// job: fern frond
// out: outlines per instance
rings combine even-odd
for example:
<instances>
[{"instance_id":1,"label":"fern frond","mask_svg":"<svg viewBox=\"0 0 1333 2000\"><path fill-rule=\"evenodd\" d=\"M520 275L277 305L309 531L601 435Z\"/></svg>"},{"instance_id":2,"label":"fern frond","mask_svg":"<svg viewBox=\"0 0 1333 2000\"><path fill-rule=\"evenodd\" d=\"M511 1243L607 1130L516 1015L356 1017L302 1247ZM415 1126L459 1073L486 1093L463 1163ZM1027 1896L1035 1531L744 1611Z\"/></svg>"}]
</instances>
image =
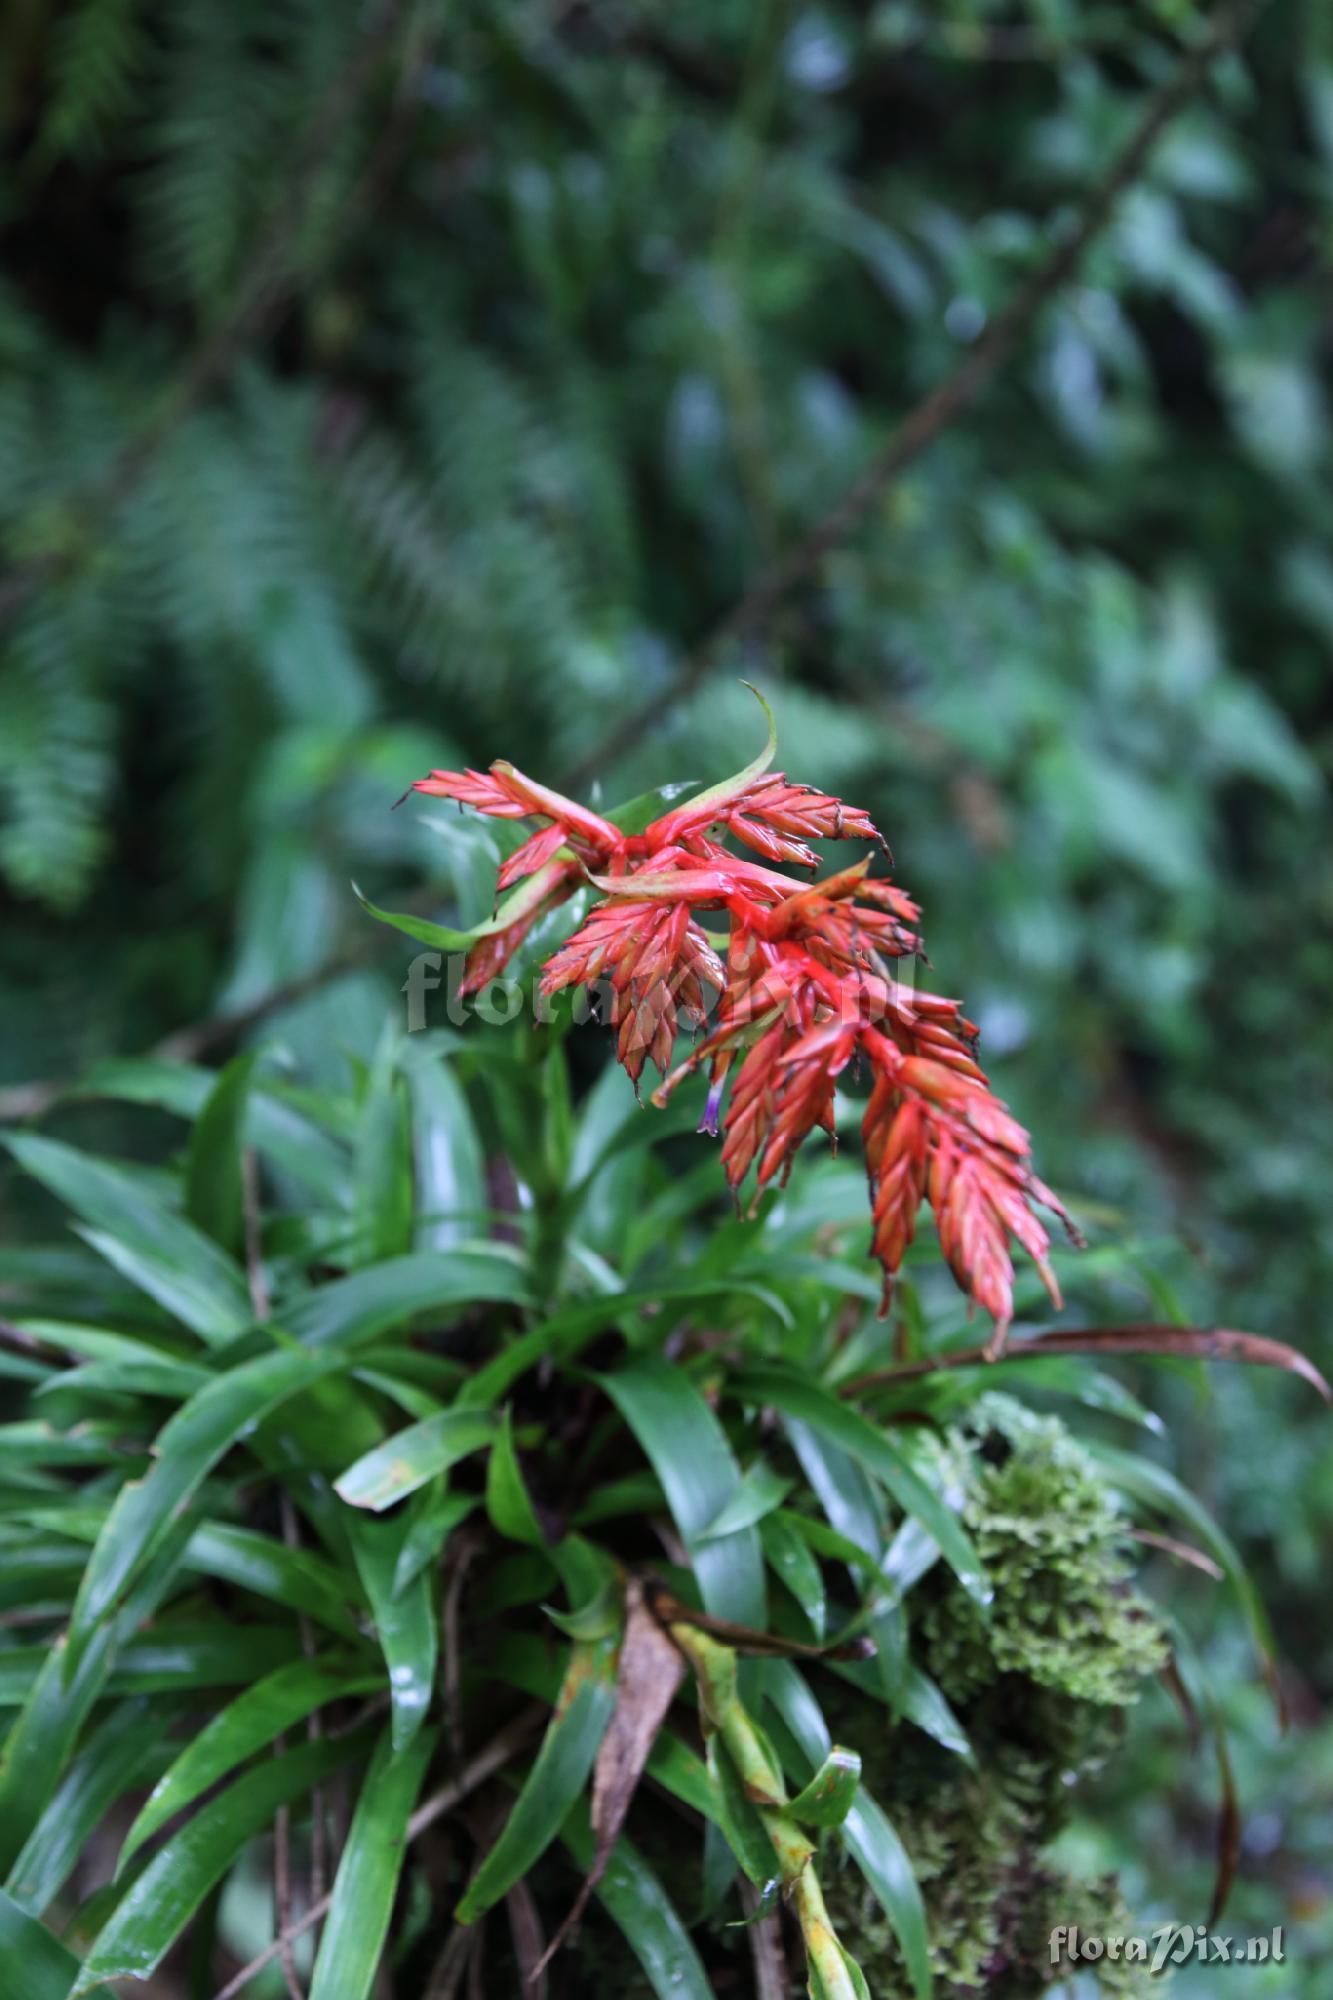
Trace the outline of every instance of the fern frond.
<instances>
[{"instance_id":1,"label":"fern frond","mask_svg":"<svg viewBox=\"0 0 1333 2000\"><path fill-rule=\"evenodd\" d=\"M151 46L144 0L84 0L55 24L49 98L39 128L35 157L44 165L68 158L89 159L106 151L114 127L133 108L138 83L149 61Z\"/></svg>"},{"instance_id":2,"label":"fern frond","mask_svg":"<svg viewBox=\"0 0 1333 2000\"><path fill-rule=\"evenodd\" d=\"M82 634L69 597L47 591L14 628L0 664L0 705L6 724L0 742L0 871L17 891L63 909L74 905L85 891L104 850L106 806L114 776L115 710L90 684Z\"/></svg>"}]
</instances>

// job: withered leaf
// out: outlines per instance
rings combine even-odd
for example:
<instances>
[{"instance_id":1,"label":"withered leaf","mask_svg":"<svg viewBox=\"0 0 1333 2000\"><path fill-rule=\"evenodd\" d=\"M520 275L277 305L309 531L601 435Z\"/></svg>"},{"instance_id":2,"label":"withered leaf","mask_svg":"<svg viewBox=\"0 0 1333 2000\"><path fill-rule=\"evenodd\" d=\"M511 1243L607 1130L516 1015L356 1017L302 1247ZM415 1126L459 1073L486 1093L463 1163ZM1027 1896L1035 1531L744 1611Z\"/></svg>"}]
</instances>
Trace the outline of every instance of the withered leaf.
<instances>
[{"instance_id":1,"label":"withered leaf","mask_svg":"<svg viewBox=\"0 0 1333 2000\"><path fill-rule=\"evenodd\" d=\"M1180 1670L1176 1656L1173 1652L1159 1672L1159 1678L1179 1709L1187 1727L1191 1749L1197 1751L1202 1740L1202 1726L1197 1706Z\"/></svg>"},{"instance_id":2,"label":"withered leaf","mask_svg":"<svg viewBox=\"0 0 1333 2000\"><path fill-rule=\"evenodd\" d=\"M1182 1563L1197 1569L1215 1581L1223 1581L1225 1572L1210 1556L1178 1538L1159 1532L1136 1527L1130 1531L1130 1538L1143 1545L1163 1551Z\"/></svg>"},{"instance_id":3,"label":"withered leaf","mask_svg":"<svg viewBox=\"0 0 1333 2000\"><path fill-rule=\"evenodd\" d=\"M1215 1713L1213 1718L1215 1743L1221 1792L1217 1837L1217 1861L1212 1902L1207 1919L1209 1929L1217 1924L1225 1910L1240 1858L1242 1823L1239 1801L1225 1728L1220 1716Z\"/></svg>"},{"instance_id":4,"label":"withered leaf","mask_svg":"<svg viewBox=\"0 0 1333 2000\"><path fill-rule=\"evenodd\" d=\"M592 1864L575 1903L528 1981L537 1979L580 1918L593 1891L604 1874L656 1737L685 1673L685 1661L650 1608L639 1580L631 1578L626 1585L626 1627L619 1660L616 1705L594 1766L591 1818L596 1845Z\"/></svg>"},{"instance_id":5,"label":"withered leaf","mask_svg":"<svg viewBox=\"0 0 1333 2000\"><path fill-rule=\"evenodd\" d=\"M1329 1403L1333 1403L1333 1390L1308 1356L1280 1341L1236 1329L1136 1323L1110 1328L1057 1329L1031 1339L1009 1343L1002 1354L1006 1363L1061 1354L1138 1354L1233 1361L1276 1368L1300 1376ZM993 1358L988 1345L932 1356L868 1374L842 1386L842 1394L859 1393L870 1388L894 1385L941 1369L977 1366Z\"/></svg>"}]
</instances>

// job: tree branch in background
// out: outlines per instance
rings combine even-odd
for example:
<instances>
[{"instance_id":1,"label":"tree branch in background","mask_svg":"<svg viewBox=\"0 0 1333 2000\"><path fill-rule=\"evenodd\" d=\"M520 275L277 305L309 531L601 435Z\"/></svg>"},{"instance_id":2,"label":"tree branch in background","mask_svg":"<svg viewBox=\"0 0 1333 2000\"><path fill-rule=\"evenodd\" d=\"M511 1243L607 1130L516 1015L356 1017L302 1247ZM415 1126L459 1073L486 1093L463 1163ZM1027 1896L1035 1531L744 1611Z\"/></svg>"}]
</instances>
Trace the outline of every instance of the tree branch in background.
<instances>
[{"instance_id":1,"label":"tree branch in background","mask_svg":"<svg viewBox=\"0 0 1333 2000\"><path fill-rule=\"evenodd\" d=\"M879 452L841 498L775 566L760 575L686 659L673 681L615 724L565 776L569 789L587 784L697 690L730 644L764 628L780 602L856 529L887 489L968 407L1014 352L1040 311L1077 268L1088 248L1106 227L1121 196L1136 182L1166 127L1202 85L1216 60L1236 45L1258 17L1268 0L1244 0L1224 12L1151 100L1140 123L1087 202L1076 225L1025 282L951 373L908 412Z\"/></svg>"},{"instance_id":2,"label":"tree branch in background","mask_svg":"<svg viewBox=\"0 0 1333 2000\"><path fill-rule=\"evenodd\" d=\"M371 961L385 940L378 936L364 939L309 972L274 987L242 1007L205 1018L160 1040L147 1051L149 1057L188 1064L223 1049L275 1014ZM0 1087L0 1121L7 1122L39 1117L79 1081L75 1076Z\"/></svg>"},{"instance_id":3,"label":"tree branch in background","mask_svg":"<svg viewBox=\"0 0 1333 2000\"><path fill-rule=\"evenodd\" d=\"M1261 13L1268 0L1245 0L1222 15L1151 101L1139 125L1088 202L1077 225L1024 284L947 379L910 410L879 453L841 499L777 565L762 574L686 660L672 682L618 722L565 777L570 789L586 784L699 688L730 642L762 630L779 604L861 521L885 491L971 403L1017 347L1039 311L1077 267L1086 250L1106 226L1121 195L1134 183L1167 125L1203 83L1215 61L1237 43ZM325 965L262 996L244 1008L202 1020L163 1039L150 1053L167 1060L194 1061L228 1045L275 1013L367 961L376 945L369 939L330 959ZM0 1121L41 1116L70 1084L59 1079L0 1088ZM209 367L187 370L191 400L201 395L236 358L235 335L218 341ZM250 304L242 303L232 318L249 323ZM0 629L10 607L0 584ZM367 50L354 67L359 89ZM280 311L286 299L280 294L266 309ZM323 119L317 117L311 133L323 132ZM147 466L141 458L134 477Z\"/></svg>"}]
</instances>

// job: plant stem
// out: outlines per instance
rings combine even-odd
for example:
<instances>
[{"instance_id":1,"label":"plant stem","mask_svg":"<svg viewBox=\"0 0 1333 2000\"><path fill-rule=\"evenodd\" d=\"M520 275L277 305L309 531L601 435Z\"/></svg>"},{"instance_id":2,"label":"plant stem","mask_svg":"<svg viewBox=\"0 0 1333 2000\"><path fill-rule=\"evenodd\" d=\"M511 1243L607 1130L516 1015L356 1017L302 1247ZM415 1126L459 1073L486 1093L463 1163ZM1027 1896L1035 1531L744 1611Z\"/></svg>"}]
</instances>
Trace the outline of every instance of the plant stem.
<instances>
[{"instance_id":1,"label":"plant stem","mask_svg":"<svg viewBox=\"0 0 1333 2000\"><path fill-rule=\"evenodd\" d=\"M783 1889L798 1920L821 2000L858 2000L856 1983L826 1909L815 1866L816 1845L791 1815L782 1777L737 1693L737 1655L692 1625L677 1623L669 1628L671 1637L695 1672L705 1725L717 1730L764 1827L776 1857Z\"/></svg>"}]
</instances>

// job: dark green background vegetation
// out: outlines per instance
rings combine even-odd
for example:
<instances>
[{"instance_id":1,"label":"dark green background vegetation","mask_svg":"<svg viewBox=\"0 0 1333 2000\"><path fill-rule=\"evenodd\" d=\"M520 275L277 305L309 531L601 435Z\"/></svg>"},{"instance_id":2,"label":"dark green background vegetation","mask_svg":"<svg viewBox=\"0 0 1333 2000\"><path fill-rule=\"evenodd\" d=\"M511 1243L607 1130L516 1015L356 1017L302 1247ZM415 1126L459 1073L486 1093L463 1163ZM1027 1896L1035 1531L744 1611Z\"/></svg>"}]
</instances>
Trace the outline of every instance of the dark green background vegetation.
<instances>
[{"instance_id":1,"label":"dark green background vegetation","mask_svg":"<svg viewBox=\"0 0 1333 2000\"><path fill-rule=\"evenodd\" d=\"M1082 204L1210 11L1181 0L1145 5L633 0L350 4L350 0L16 0L0 35L0 538L0 1072L11 1117L48 1109L31 1086L212 1020L182 1051L212 1060L256 1038L332 1089L400 1011L407 941L368 925L349 889L471 922L487 907L493 858L440 810L387 809L426 767L509 757L536 776L615 800L667 779L713 779L750 755L756 726L743 672L775 703L785 769L872 810L925 914L935 982L968 995L996 1083L1036 1134L1043 1169L1120 1257L1108 1312L1249 1327L1331 1362L1333 921L1333 498L1328 380L1333 163L1333 15L1317 0L1278 0L1183 110L1069 283L1036 314L1014 357L751 636L690 673L691 648L845 490L910 405L958 364ZM1164 1573L1231 1724L1248 1828L1232 1928L1302 1922L1329 1947L1333 1483L1327 1419L1286 1377L1154 1375L1176 1465L1229 1525L1259 1575L1283 1646L1294 1733L1279 1743L1244 1647L1200 1577ZM1164 1706L1148 1715L1077 1839L1096 1865L1119 1866L1135 1911L1194 1918L1206 1905L1217 1785ZM142 1140L111 1106L54 1109L48 1129L115 1152ZM1310 1965L1236 1992L1313 1995ZM653 719L627 748L623 724L648 702Z\"/></svg>"}]
</instances>

